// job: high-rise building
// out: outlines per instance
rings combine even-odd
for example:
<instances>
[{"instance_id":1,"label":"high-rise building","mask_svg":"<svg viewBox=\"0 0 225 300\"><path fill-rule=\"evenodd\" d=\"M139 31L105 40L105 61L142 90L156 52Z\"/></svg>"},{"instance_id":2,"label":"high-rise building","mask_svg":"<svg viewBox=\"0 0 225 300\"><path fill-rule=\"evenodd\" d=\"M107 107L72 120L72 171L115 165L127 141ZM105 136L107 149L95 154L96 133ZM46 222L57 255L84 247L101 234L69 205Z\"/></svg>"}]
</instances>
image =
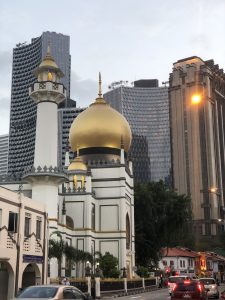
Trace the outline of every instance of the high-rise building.
<instances>
[{"instance_id":1,"label":"high-rise building","mask_svg":"<svg viewBox=\"0 0 225 300\"><path fill-rule=\"evenodd\" d=\"M33 165L36 128L36 105L29 96L28 91L29 86L33 84L36 80L33 71L41 62L46 54L48 44L50 44L51 52L54 56L57 63L65 76L61 79L61 83L67 88L67 99L69 99L70 91L70 67L71 59L69 50L70 46L70 38L67 36L53 32L45 32L39 37L32 39L30 44L24 43L19 43L13 50L12 84L11 91L11 102L10 121L9 144L8 173L13 175L18 174L22 174L25 168Z\"/></svg>"},{"instance_id":2,"label":"high-rise building","mask_svg":"<svg viewBox=\"0 0 225 300\"><path fill-rule=\"evenodd\" d=\"M6 174L7 173L8 157L8 141L9 137L8 134L3 134L5 135L0 135L0 175Z\"/></svg>"},{"instance_id":3,"label":"high-rise building","mask_svg":"<svg viewBox=\"0 0 225 300\"><path fill-rule=\"evenodd\" d=\"M128 87L122 82L118 82L119 85L112 85L111 90L104 95L105 99L113 107L123 114L128 121L131 127L133 136L132 145L129 154L133 160L134 176L135 182L144 182L164 180L167 181L170 175L171 160L170 145L169 112L168 88L158 86L158 80L139 80L134 82L134 87Z\"/></svg>"},{"instance_id":4,"label":"high-rise building","mask_svg":"<svg viewBox=\"0 0 225 300\"><path fill-rule=\"evenodd\" d=\"M178 193L190 195L192 200L193 215L195 232L199 235L211 236L215 235L219 232L221 219L224 219L224 197L223 199L225 184L225 158L224 154L225 146L225 133L224 129L225 119L225 75L223 71L219 66L214 64L213 60L205 61L198 57L194 56L177 61L174 65L173 70L170 76L170 83L169 92L170 98L171 132L173 184Z\"/></svg>"},{"instance_id":5,"label":"high-rise building","mask_svg":"<svg viewBox=\"0 0 225 300\"><path fill-rule=\"evenodd\" d=\"M68 150L69 150L69 155L71 161L74 157L74 153L69 149L68 148L69 141L68 140L70 127L74 120L84 109L85 108L77 108L76 106L76 102L72 103L70 99L70 103L73 106L61 108L58 109L58 143L59 147L58 152L58 165L62 167L65 166L65 155Z\"/></svg>"}]
</instances>

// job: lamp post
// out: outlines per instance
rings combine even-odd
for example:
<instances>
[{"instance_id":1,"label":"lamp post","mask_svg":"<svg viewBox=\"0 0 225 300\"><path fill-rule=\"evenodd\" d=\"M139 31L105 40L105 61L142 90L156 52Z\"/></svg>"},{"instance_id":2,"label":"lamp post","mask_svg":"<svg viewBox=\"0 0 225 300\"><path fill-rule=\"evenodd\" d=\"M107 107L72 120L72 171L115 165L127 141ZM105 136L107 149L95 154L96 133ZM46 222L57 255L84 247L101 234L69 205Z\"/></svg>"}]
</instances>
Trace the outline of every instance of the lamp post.
<instances>
[{"instance_id":1,"label":"lamp post","mask_svg":"<svg viewBox=\"0 0 225 300\"><path fill-rule=\"evenodd\" d=\"M88 260L86 263L85 274L85 276L87 280L88 288L88 294L91 295L91 270L90 263Z\"/></svg>"},{"instance_id":2,"label":"lamp post","mask_svg":"<svg viewBox=\"0 0 225 300\"><path fill-rule=\"evenodd\" d=\"M204 193L216 195L217 199L216 200L216 205L213 206L217 208L216 216L214 215L215 216L214 219L220 223L223 226L223 230L225 230L224 210L223 201L223 193L221 193L222 190L214 186L204 190L200 190L201 193ZM210 198L213 200L211 197ZM223 225L222 223L223 221Z\"/></svg>"}]
</instances>

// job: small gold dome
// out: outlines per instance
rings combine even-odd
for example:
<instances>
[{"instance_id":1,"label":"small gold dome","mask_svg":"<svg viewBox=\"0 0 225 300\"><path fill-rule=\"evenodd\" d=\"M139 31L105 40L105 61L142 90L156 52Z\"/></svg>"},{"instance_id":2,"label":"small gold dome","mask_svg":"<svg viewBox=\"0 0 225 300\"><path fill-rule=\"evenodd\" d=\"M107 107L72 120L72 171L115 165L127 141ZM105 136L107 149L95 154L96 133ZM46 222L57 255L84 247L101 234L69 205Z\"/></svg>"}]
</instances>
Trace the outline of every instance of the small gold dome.
<instances>
[{"instance_id":1,"label":"small gold dome","mask_svg":"<svg viewBox=\"0 0 225 300\"><path fill-rule=\"evenodd\" d=\"M107 104L103 98L97 98L95 102L88 107L87 109L77 116L77 117L73 122L70 129L69 135L69 139L72 150L76 151L77 148L81 149L93 147L103 147L114 148L121 149L121 138L123 139L124 149L127 153L130 147L132 137L130 127L126 119L118 112Z\"/></svg>"},{"instance_id":2,"label":"small gold dome","mask_svg":"<svg viewBox=\"0 0 225 300\"><path fill-rule=\"evenodd\" d=\"M52 70L57 73L59 77L63 77L64 75L63 73L58 66L55 61L51 54L50 46L48 44L47 53L45 57L39 66L39 67L34 70L34 74L37 76L38 74L44 70Z\"/></svg>"},{"instance_id":3,"label":"small gold dome","mask_svg":"<svg viewBox=\"0 0 225 300\"><path fill-rule=\"evenodd\" d=\"M43 60L39 66L40 67L50 67L58 69L59 68L55 61L54 60L51 56L46 55L46 56Z\"/></svg>"},{"instance_id":4,"label":"small gold dome","mask_svg":"<svg viewBox=\"0 0 225 300\"><path fill-rule=\"evenodd\" d=\"M79 156L75 158L69 166L68 169L68 171L73 171L78 170L87 171L87 167L86 165Z\"/></svg>"}]
</instances>

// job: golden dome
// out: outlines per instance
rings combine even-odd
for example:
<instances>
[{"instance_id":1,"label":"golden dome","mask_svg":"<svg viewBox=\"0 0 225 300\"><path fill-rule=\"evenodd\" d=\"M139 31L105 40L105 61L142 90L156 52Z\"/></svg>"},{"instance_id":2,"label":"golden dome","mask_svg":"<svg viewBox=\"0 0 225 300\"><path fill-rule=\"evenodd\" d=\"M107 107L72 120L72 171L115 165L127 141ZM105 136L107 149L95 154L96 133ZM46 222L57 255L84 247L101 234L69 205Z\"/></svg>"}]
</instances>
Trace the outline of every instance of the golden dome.
<instances>
[{"instance_id":1,"label":"golden dome","mask_svg":"<svg viewBox=\"0 0 225 300\"><path fill-rule=\"evenodd\" d=\"M132 136L130 127L126 119L118 112L105 102L101 95L101 87L99 87L99 98L97 98L95 102L90 105L86 110L79 114L73 122L70 129L69 135L69 139L72 150L76 151L78 147L81 149L94 147L121 148L121 139L123 140L124 148L126 152L129 150L131 142ZM100 83L101 85L101 78Z\"/></svg>"},{"instance_id":2,"label":"golden dome","mask_svg":"<svg viewBox=\"0 0 225 300\"><path fill-rule=\"evenodd\" d=\"M79 156L75 158L69 166L68 169L68 171L72 171L77 170L87 171L87 167L86 165Z\"/></svg>"}]
</instances>

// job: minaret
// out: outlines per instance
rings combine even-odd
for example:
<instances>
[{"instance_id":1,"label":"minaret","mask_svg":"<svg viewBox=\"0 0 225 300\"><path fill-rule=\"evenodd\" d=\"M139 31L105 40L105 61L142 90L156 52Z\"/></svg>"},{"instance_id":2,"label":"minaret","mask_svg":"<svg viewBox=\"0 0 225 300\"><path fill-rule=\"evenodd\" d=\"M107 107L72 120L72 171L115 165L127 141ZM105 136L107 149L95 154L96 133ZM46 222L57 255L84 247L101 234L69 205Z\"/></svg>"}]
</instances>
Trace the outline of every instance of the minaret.
<instances>
[{"instance_id":1,"label":"minaret","mask_svg":"<svg viewBox=\"0 0 225 300\"><path fill-rule=\"evenodd\" d=\"M34 164L33 168L23 177L32 184L32 199L41 202L45 204L50 219L58 221L57 213L58 197L58 184L65 180L65 176L58 168L57 158L58 146L58 129L57 110L58 104L62 102L66 97L66 91L63 85L59 81L64 75L52 57L50 51L50 45L48 48L46 56L38 68L34 72L37 78L37 82L32 85L29 90L30 97L33 99L37 106L36 134Z\"/></svg>"}]
</instances>

